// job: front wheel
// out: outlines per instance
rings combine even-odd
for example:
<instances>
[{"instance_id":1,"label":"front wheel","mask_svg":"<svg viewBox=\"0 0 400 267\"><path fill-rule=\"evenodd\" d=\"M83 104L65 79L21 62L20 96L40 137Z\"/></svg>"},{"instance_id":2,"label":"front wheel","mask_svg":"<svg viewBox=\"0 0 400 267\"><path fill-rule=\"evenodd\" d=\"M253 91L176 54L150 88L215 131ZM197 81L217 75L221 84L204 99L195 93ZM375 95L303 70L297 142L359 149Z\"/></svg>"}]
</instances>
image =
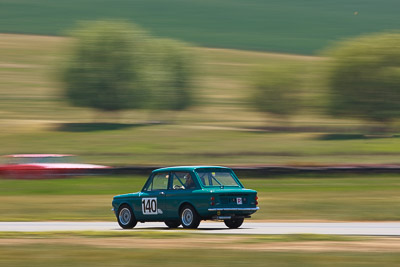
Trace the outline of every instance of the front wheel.
<instances>
[{"instance_id":1,"label":"front wheel","mask_svg":"<svg viewBox=\"0 0 400 267\"><path fill-rule=\"evenodd\" d=\"M181 222L183 228L191 229L195 229L199 226L200 222L200 218L196 211L193 207L189 205L185 205L181 210L180 214Z\"/></svg>"},{"instance_id":2,"label":"front wheel","mask_svg":"<svg viewBox=\"0 0 400 267\"><path fill-rule=\"evenodd\" d=\"M117 216L118 224L124 229L131 229L136 226L137 222L137 221L130 206L126 204L123 204L118 210Z\"/></svg>"},{"instance_id":3,"label":"front wheel","mask_svg":"<svg viewBox=\"0 0 400 267\"><path fill-rule=\"evenodd\" d=\"M239 228L242 224L244 222L244 218L234 218L230 219L224 220L225 225L230 228L233 229Z\"/></svg>"}]
</instances>

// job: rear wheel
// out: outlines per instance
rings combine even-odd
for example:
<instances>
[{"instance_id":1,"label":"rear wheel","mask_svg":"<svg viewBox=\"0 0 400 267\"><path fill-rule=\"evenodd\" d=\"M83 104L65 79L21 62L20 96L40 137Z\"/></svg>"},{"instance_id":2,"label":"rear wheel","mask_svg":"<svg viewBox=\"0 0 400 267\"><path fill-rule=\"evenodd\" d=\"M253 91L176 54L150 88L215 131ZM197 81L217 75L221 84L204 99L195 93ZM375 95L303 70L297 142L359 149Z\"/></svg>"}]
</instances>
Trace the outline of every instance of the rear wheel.
<instances>
[{"instance_id":1,"label":"rear wheel","mask_svg":"<svg viewBox=\"0 0 400 267\"><path fill-rule=\"evenodd\" d=\"M244 218L234 218L230 219L224 220L225 225L230 228L233 229L239 228L243 223L244 222Z\"/></svg>"},{"instance_id":2,"label":"rear wheel","mask_svg":"<svg viewBox=\"0 0 400 267\"><path fill-rule=\"evenodd\" d=\"M170 228L175 228L179 227L181 223L179 222L181 221L169 220L167 221L165 221L166 226L168 226Z\"/></svg>"},{"instance_id":3,"label":"rear wheel","mask_svg":"<svg viewBox=\"0 0 400 267\"><path fill-rule=\"evenodd\" d=\"M181 222L183 228L191 229L195 229L199 226L200 222L200 218L196 211L193 207L189 205L185 205L181 210L180 214Z\"/></svg>"},{"instance_id":4,"label":"rear wheel","mask_svg":"<svg viewBox=\"0 0 400 267\"><path fill-rule=\"evenodd\" d=\"M136 226L137 222L137 221L130 206L126 204L123 205L122 204L118 210L118 214L117 216L118 224L124 229L131 229Z\"/></svg>"}]
</instances>

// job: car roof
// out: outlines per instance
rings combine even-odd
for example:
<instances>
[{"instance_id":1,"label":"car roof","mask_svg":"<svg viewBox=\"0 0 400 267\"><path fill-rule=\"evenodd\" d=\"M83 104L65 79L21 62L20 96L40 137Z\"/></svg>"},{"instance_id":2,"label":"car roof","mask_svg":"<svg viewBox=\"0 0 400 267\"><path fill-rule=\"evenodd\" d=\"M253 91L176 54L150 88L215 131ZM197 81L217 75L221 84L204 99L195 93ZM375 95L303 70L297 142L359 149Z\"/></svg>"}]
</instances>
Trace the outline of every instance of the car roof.
<instances>
[{"instance_id":1,"label":"car roof","mask_svg":"<svg viewBox=\"0 0 400 267\"><path fill-rule=\"evenodd\" d=\"M51 157L64 157L73 156L75 155L65 154L14 154L10 155L4 155L3 157L20 158L34 158Z\"/></svg>"},{"instance_id":2,"label":"car roof","mask_svg":"<svg viewBox=\"0 0 400 267\"><path fill-rule=\"evenodd\" d=\"M174 166L170 167L160 168L153 171L154 172L180 171L192 171L200 169L216 169L227 170L231 170L231 169L227 167L215 166Z\"/></svg>"}]
</instances>

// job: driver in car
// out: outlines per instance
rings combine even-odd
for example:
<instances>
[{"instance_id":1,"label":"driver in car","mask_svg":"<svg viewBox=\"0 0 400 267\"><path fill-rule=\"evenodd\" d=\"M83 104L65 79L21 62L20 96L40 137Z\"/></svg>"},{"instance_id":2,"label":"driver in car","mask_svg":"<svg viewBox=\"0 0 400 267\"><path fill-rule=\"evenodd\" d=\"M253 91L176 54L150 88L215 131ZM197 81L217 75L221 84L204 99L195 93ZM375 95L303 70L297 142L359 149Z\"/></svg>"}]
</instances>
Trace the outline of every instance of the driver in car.
<instances>
[{"instance_id":1,"label":"driver in car","mask_svg":"<svg viewBox=\"0 0 400 267\"><path fill-rule=\"evenodd\" d=\"M193 189L195 188L195 184L190 174L186 174L184 177L185 181L186 179L185 186L184 184L185 189Z\"/></svg>"}]
</instances>

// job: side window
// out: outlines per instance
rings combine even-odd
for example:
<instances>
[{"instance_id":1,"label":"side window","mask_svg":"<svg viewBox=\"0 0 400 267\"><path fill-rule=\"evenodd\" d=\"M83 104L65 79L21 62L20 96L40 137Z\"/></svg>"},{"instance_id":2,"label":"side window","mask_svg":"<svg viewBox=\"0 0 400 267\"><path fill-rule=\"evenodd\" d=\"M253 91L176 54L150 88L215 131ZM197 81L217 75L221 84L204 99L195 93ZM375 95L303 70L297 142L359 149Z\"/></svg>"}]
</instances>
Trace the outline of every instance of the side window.
<instances>
[{"instance_id":1,"label":"side window","mask_svg":"<svg viewBox=\"0 0 400 267\"><path fill-rule=\"evenodd\" d=\"M203 185L208 186L212 185L212 180L209 176L207 172L200 172L198 173L201 181Z\"/></svg>"},{"instance_id":2,"label":"side window","mask_svg":"<svg viewBox=\"0 0 400 267\"><path fill-rule=\"evenodd\" d=\"M176 172L172 174L172 189L177 190L188 189L192 189L196 188L196 186L193 180L193 178L191 174L187 172Z\"/></svg>"},{"instance_id":3,"label":"side window","mask_svg":"<svg viewBox=\"0 0 400 267\"><path fill-rule=\"evenodd\" d=\"M166 190L168 187L169 174L167 173L158 173L154 175L151 182L147 188L146 192L147 191L162 190Z\"/></svg>"}]
</instances>

